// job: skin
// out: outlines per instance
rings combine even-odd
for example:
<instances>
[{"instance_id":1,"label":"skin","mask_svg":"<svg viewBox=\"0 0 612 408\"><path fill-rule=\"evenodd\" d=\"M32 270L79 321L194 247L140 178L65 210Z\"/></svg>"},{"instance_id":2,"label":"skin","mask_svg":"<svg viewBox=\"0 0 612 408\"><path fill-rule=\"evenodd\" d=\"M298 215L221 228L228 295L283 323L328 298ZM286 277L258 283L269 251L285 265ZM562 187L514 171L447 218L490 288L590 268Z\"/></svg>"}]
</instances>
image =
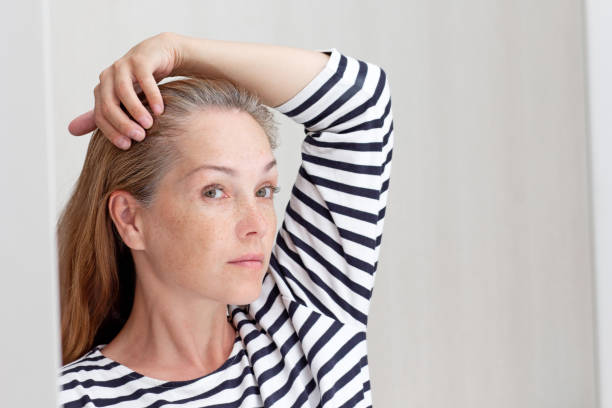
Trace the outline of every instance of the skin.
<instances>
[{"instance_id":1,"label":"skin","mask_svg":"<svg viewBox=\"0 0 612 408\"><path fill-rule=\"evenodd\" d=\"M133 310L124 328L102 351L104 355L146 376L164 380L188 380L208 374L222 365L230 355L237 332L226 318L226 304L247 304L258 298L267 268L276 231L276 225L271 186L276 186L278 177L274 159L266 134L259 124L246 112L209 109L191 116L183 133L176 140L183 159L161 180L153 206L145 210L128 192L114 191L109 201L111 217L124 241L131 249L136 268L137 280ZM250 267L227 263L243 255L253 253L263 254L263 262ZM226 170L207 168L189 173L202 165L223 166Z\"/></svg>"}]
</instances>

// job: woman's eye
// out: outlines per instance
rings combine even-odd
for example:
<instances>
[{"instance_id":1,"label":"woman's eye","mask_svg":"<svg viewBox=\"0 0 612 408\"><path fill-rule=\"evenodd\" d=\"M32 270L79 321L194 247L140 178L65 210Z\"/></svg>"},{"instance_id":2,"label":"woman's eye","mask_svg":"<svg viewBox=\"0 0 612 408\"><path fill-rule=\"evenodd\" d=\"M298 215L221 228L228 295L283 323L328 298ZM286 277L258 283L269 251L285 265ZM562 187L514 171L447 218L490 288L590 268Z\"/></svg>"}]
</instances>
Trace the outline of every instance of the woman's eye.
<instances>
[{"instance_id":1,"label":"woman's eye","mask_svg":"<svg viewBox=\"0 0 612 408\"><path fill-rule=\"evenodd\" d=\"M219 187L214 187L208 189L204 191L203 195L207 197L208 198L221 198L223 195L223 190Z\"/></svg>"},{"instance_id":2,"label":"woman's eye","mask_svg":"<svg viewBox=\"0 0 612 408\"><path fill-rule=\"evenodd\" d=\"M256 195L257 197L266 198L272 198L274 194L279 192L280 188L276 186L265 186L263 187L257 191Z\"/></svg>"}]
</instances>

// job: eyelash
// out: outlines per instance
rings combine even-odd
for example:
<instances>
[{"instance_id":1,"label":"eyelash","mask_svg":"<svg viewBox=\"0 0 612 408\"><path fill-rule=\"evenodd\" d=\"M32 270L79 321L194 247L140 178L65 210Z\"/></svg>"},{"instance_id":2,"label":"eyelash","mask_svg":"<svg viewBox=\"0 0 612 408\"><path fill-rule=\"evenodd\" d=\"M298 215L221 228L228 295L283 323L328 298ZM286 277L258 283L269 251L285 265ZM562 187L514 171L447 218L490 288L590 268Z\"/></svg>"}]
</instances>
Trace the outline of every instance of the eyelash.
<instances>
[{"instance_id":1,"label":"eyelash","mask_svg":"<svg viewBox=\"0 0 612 408\"><path fill-rule=\"evenodd\" d=\"M224 191L222 186L218 184L214 184L208 186L204 188L202 194L205 198L212 199L218 199L214 197L207 197L205 194L210 191L215 190L217 190ZM280 190L280 187L269 184L263 186L259 189L256 191L260 191L261 189L270 188L271 190L271 196L269 197L257 197L259 198L263 198L272 199L276 193L277 194Z\"/></svg>"}]
</instances>

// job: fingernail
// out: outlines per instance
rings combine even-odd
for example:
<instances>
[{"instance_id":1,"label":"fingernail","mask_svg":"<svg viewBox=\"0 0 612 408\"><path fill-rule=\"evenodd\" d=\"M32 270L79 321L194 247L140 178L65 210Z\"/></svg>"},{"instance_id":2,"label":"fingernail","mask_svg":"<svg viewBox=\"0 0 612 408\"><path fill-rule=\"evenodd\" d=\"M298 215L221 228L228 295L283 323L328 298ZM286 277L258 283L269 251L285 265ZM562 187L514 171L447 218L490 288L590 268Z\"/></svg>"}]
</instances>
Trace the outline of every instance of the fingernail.
<instances>
[{"instance_id":1,"label":"fingernail","mask_svg":"<svg viewBox=\"0 0 612 408\"><path fill-rule=\"evenodd\" d=\"M130 147L130 141L126 138L123 137L118 140L118 142L119 146L124 149L126 149Z\"/></svg>"},{"instance_id":2,"label":"fingernail","mask_svg":"<svg viewBox=\"0 0 612 408\"><path fill-rule=\"evenodd\" d=\"M162 109L161 105L157 104L154 104L152 107L153 112L158 115L160 115L162 113Z\"/></svg>"},{"instance_id":3,"label":"fingernail","mask_svg":"<svg viewBox=\"0 0 612 408\"><path fill-rule=\"evenodd\" d=\"M144 131L141 129L134 129L129 132L129 137L133 139L138 141L142 141L144 139L145 135Z\"/></svg>"},{"instance_id":4,"label":"fingernail","mask_svg":"<svg viewBox=\"0 0 612 408\"><path fill-rule=\"evenodd\" d=\"M139 118L139 123L145 128L149 128L152 124L152 119L148 116L144 116L144 115Z\"/></svg>"}]
</instances>

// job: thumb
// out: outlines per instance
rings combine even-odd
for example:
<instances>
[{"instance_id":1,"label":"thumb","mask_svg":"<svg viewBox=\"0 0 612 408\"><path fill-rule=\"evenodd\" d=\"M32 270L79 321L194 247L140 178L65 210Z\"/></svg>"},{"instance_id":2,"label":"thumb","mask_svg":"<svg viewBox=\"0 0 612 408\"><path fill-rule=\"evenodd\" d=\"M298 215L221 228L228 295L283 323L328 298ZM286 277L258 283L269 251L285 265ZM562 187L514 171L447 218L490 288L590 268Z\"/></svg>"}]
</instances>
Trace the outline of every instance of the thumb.
<instances>
[{"instance_id":1,"label":"thumb","mask_svg":"<svg viewBox=\"0 0 612 408\"><path fill-rule=\"evenodd\" d=\"M97 128L94 117L94 112L95 111L91 110L87 112L80 115L71 121L68 127L70 133L75 136L80 136L90 132Z\"/></svg>"}]
</instances>

